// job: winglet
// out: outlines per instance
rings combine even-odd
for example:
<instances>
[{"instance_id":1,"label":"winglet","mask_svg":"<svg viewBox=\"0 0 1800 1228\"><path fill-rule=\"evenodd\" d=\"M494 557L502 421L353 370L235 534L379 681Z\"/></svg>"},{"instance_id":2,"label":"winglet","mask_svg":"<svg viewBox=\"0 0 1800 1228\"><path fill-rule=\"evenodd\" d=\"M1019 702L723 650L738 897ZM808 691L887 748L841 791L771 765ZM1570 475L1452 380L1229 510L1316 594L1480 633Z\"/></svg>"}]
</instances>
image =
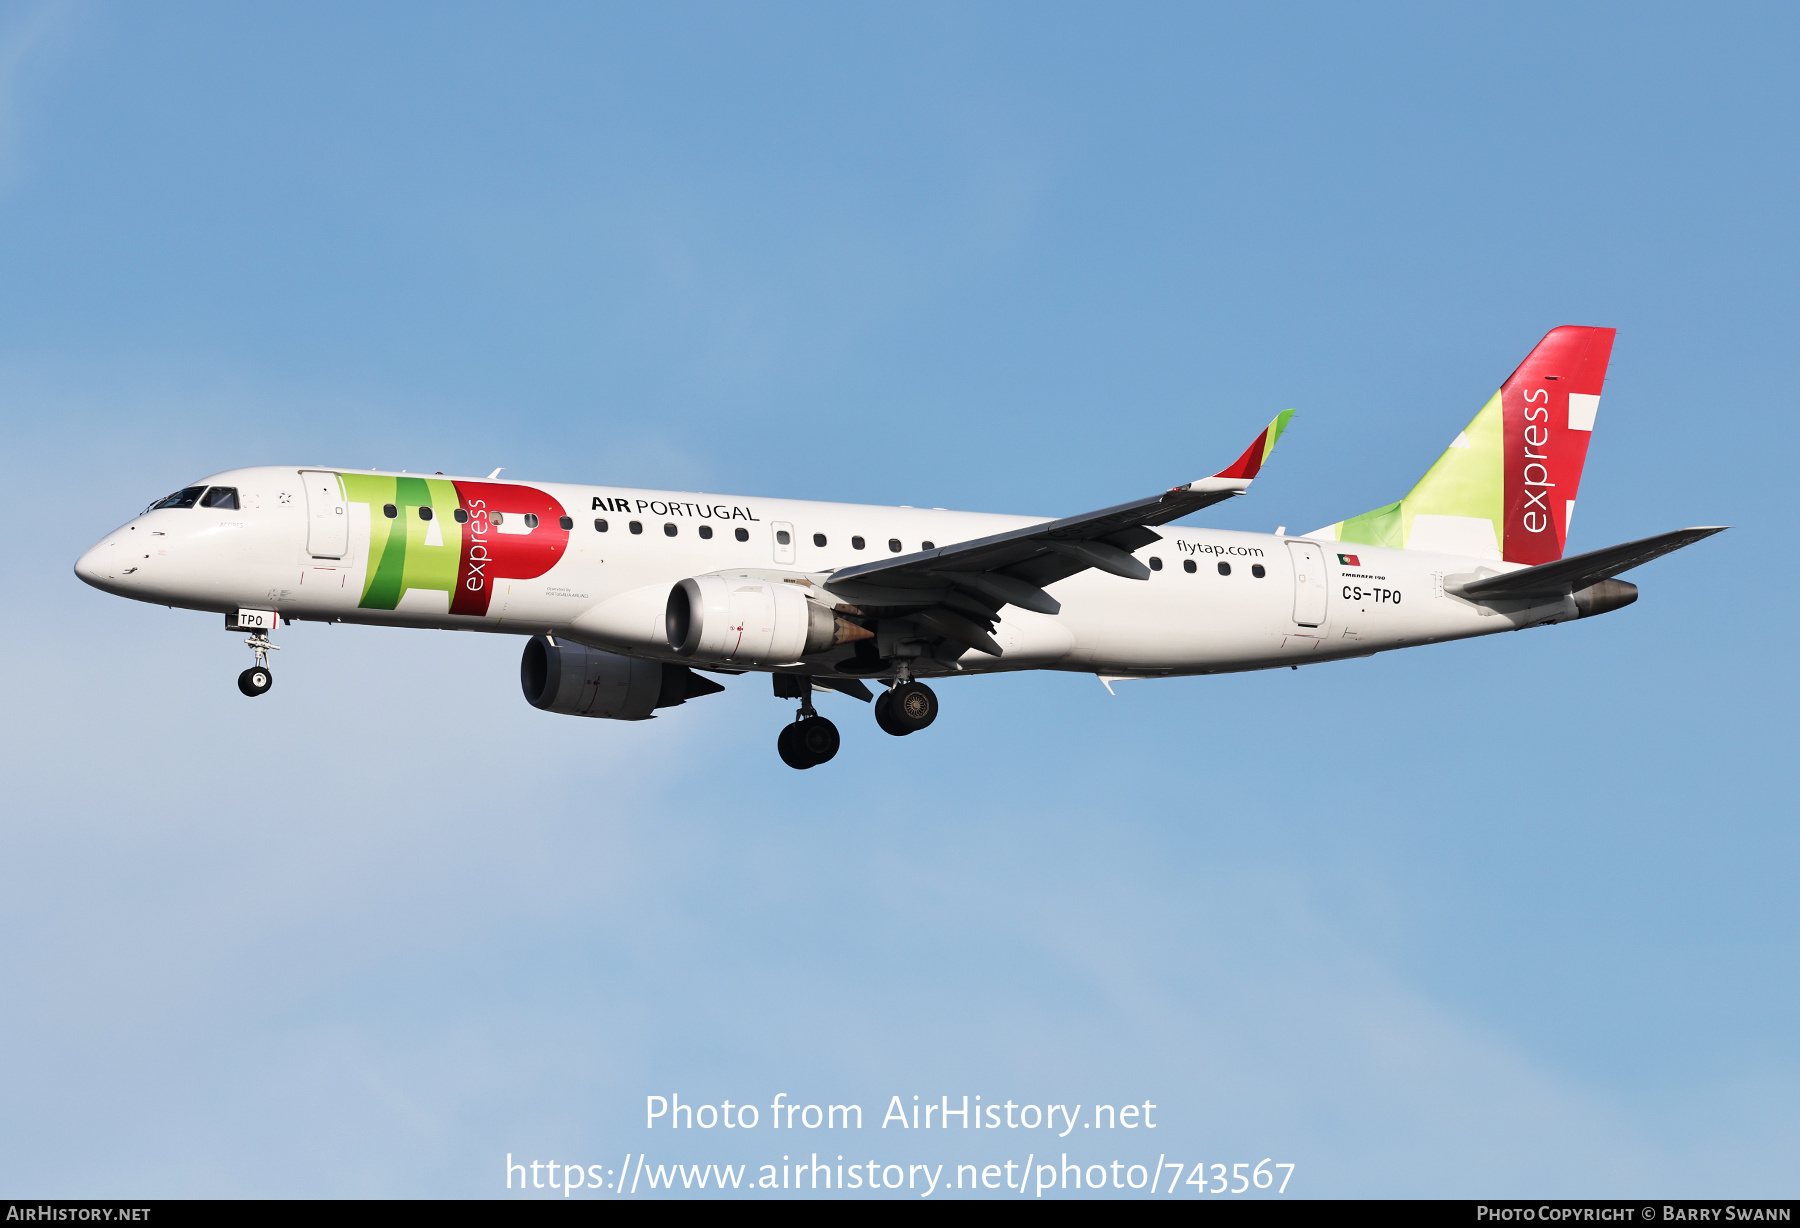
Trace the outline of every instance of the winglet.
<instances>
[{"instance_id":1,"label":"winglet","mask_svg":"<svg viewBox=\"0 0 1800 1228\"><path fill-rule=\"evenodd\" d=\"M1286 409L1276 416L1232 465L1212 476L1175 489L1202 492L1229 490L1240 494L1258 474L1272 452L1294 413L1294 409Z\"/></svg>"}]
</instances>

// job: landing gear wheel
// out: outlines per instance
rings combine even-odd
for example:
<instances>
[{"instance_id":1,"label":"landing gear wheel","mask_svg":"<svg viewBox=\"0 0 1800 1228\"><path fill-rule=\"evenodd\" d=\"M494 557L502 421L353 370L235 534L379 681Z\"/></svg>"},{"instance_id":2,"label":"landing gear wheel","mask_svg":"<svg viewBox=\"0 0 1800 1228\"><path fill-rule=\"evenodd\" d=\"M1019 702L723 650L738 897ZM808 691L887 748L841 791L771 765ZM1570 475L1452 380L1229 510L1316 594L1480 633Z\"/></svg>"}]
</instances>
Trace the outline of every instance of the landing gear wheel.
<instances>
[{"instance_id":1,"label":"landing gear wheel","mask_svg":"<svg viewBox=\"0 0 1800 1228\"><path fill-rule=\"evenodd\" d=\"M243 671L238 677L238 687L243 694L250 697L257 697L267 692L272 687L272 672L265 667L257 666Z\"/></svg>"},{"instance_id":2,"label":"landing gear wheel","mask_svg":"<svg viewBox=\"0 0 1800 1228\"><path fill-rule=\"evenodd\" d=\"M823 764L835 756L840 746L840 734L834 723L824 717L814 716L797 722L798 742L809 756L814 765Z\"/></svg>"},{"instance_id":3,"label":"landing gear wheel","mask_svg":"<svg viewBox=\"0 0 1800 1228\"><path fill-rule=\"evenodd\" d=\"M814 716L797 721L783 728L778 738L778 754L788 766L802 770L828 762L837 753L840 743L840 735L835 725L825 718Z\"/></svg>"},{"instance_id":4,"label":"landing gear wheel","mask_svg":"<svg viewBox=\"0 0 1800 1228\"><path fill-rule=\"evenodd\" d=\"M874 716L879 728L893 736L904 736L914 731L910 728L896 723L892 717L891 708L892 691L883 691L874 702Z\"/></svg>"},{"instance_id":5,"label":"landing gear wheel","mask_svg":"<svg viewBox=\"0 0 1800 1228\"><path fill-rule=\"evenodd\" d=\"M888 701L884 714L878 710L877 718L889 732L909 733L924 729L934 721L940 707L934 692L922 683L914 681L903 683L891 689L884 698Z\"/></svg>"},{"instance_id":6,"label":"landing gear wheel","mask_svg":"<svg viewBox=\"0 0 1800 1228\"><path fill-rule=\"evenodd\" d=\"M784 726L778 737L778 753L783 762L795 769L805 769L815 766L798 742L798 723Z\"/></svg>"}]
</instances>

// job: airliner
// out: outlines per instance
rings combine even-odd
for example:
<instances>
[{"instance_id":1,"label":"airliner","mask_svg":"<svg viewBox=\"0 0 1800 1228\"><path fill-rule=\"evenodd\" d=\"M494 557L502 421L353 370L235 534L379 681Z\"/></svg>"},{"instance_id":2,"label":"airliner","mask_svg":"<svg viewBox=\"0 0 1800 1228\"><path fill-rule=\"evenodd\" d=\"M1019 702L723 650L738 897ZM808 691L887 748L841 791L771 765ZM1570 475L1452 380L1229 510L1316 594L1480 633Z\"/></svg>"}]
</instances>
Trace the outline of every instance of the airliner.
<instances>
[{"instance_id":1,"label":"airliner","mask_svg":"<svg viewBox=\"0 0 1800 1228\"><path fill-rule=\"evenodd\" d=\"M288 465L231 469L182 487L91 547L74 566L87 585L138 601L220 614L255 655L237 683L247 697L271 690L270 635L283 622L318 621L521 635L523 697L543 712L636 721L724 689L715 678L770 673L775 697L798 702L776 745L783 762L804 770L837 754L839 731L812 703L821 690L871 702L878 727L899 737L927 729L939 713L930 680L1035 668L1094 674L1104 683L1305 665L1597 616L1636 601L1638 588L1616 576L1724 528L1691 527L1569 557L1564 552L1616 330L1566 325L1549 332L1403 499L1305 534L1253 534L1175 523L1249 489L1294 412L1280 412L1234 463L1210 476L1110 507L1061 519L541 482Z\"/></svg>"}]
</instances>

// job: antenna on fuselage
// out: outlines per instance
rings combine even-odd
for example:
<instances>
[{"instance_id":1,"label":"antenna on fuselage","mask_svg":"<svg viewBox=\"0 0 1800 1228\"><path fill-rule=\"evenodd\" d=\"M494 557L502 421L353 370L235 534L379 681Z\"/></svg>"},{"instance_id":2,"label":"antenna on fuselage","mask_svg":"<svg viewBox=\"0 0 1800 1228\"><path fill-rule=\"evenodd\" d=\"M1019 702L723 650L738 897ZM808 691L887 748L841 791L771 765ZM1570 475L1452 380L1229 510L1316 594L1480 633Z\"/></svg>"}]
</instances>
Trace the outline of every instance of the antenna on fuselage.
<instances>
[{"instance_id":1,"label":"antenna on fuselage","mask_svg":"<svg viewBox=\"0 0 1800 1228\"><path fill-rule=\"evenodd\" d=\"M487 477L487 480L493 480L497 478L502 471L503 467L495 468Z\"/></svg>"}]
</instances>

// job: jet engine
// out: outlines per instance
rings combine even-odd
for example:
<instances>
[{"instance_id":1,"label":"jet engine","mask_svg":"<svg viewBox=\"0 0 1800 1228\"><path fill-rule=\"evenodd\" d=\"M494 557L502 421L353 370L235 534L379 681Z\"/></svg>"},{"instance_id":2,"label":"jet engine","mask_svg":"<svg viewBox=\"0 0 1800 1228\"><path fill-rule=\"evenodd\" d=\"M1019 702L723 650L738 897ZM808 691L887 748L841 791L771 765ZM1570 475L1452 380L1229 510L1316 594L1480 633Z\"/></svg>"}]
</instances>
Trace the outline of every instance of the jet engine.
<instances>
[{"instance_id":1,"label":"jet engine","mask_svg":"<svg viewBox=\"0 0 1800 1228\"><path fill-rule=\"evenodd\" d=\"M872 637L872 633L811 598L797 585L752 578L712 574L685 579L671 589L666 606L665 628L668 645L682 655L723 662L785 663L828 650L834 646Z\"/></svg>"},{"instance_id":2,"label":"jet engine","mask_svg":"<svg viewBox=\"0 0 1800 1228\"><path fill-rule=\"evenodd\" d=\"M683 666L639 659L537 635L526 642L521 663L521 684L527 702L544 711L599 718L638 720L651 718L654 709L678 705L692 698L721 691L725 688Z\"/></svg>"}]
</instances>

